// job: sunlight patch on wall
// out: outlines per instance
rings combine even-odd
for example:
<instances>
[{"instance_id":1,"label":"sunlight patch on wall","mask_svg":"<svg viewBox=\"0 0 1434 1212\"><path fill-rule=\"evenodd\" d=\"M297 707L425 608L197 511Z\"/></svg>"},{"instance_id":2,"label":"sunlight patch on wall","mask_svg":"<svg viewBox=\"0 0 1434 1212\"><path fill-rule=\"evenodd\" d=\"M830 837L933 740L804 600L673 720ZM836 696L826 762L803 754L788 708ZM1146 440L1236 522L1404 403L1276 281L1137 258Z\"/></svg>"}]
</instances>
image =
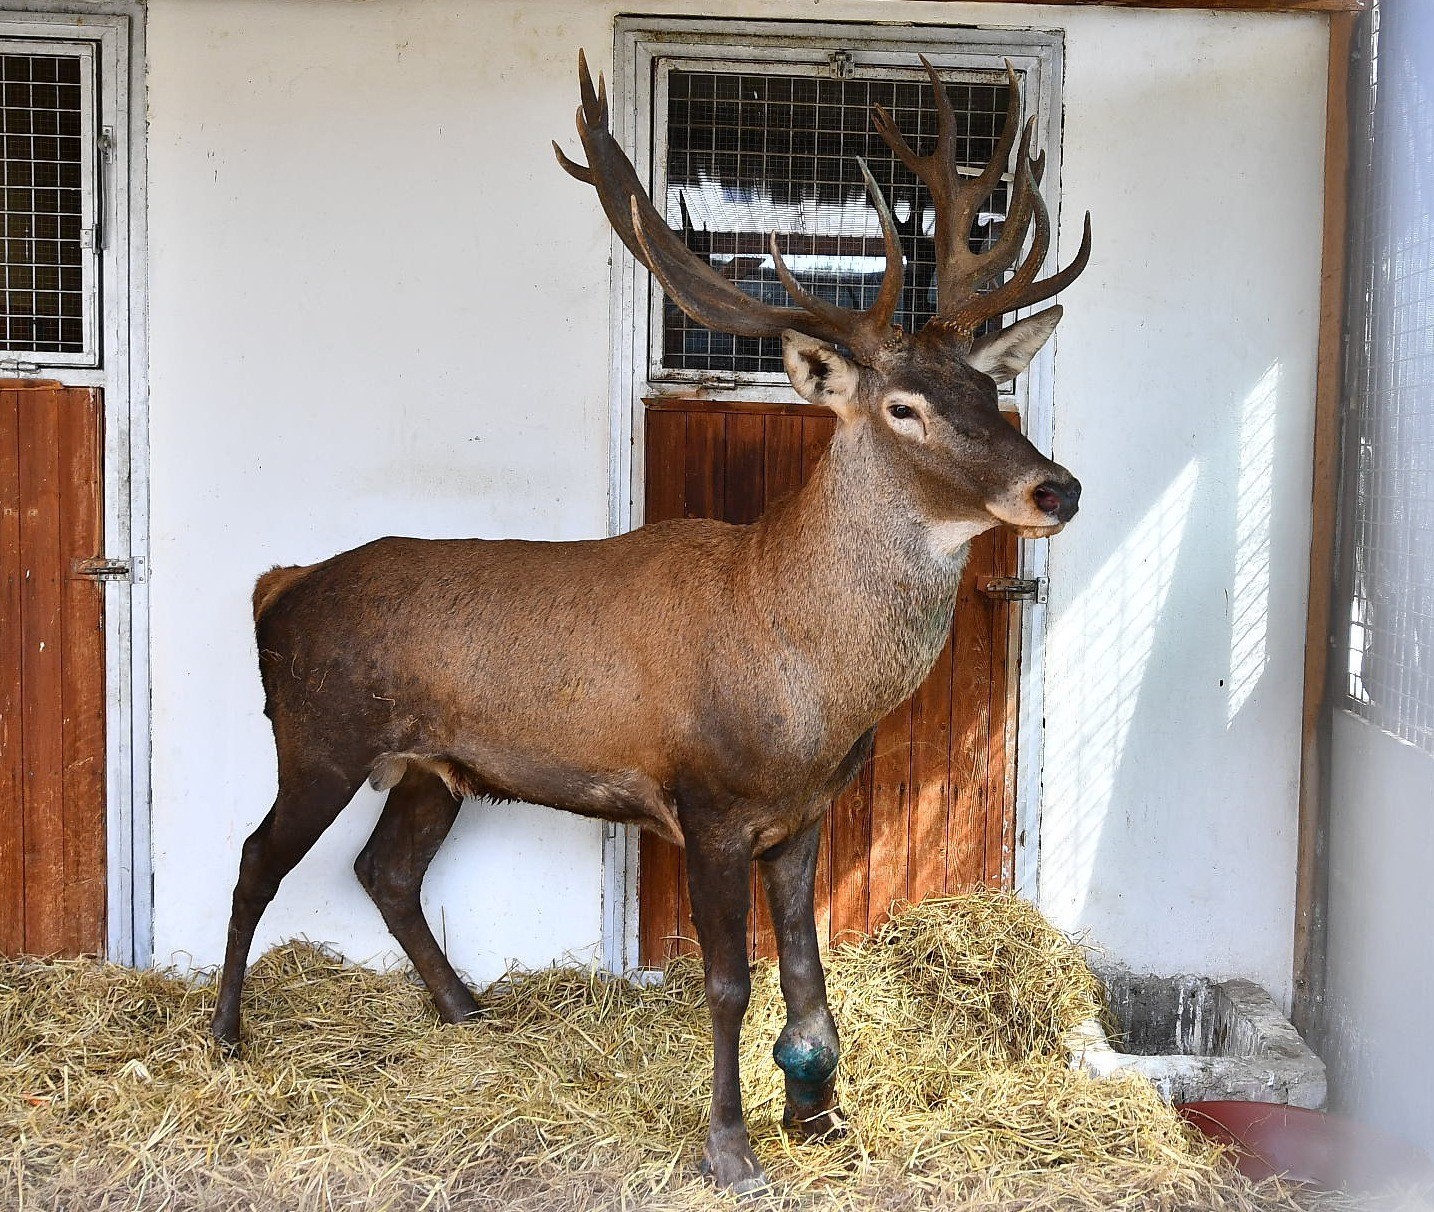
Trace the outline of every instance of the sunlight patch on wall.
<instances>
[{"instance_id":1,"label":"sunlight patch on wall","mask_svg":"<svg viewBox=\"0 0 1434 1212\"><path fill-rule=\"evenodd\" d=\"M1051 628L1049 649L1080 669L1080 676L1053 679L1047 691L1046 718L1065 721L1047 743L1043 772L1045 790L1041 848L1042 902L1078 916L1087 901L1101 837L1166 601L1170 591L1198 480L1199 464L1192 459Z\"/></svg>"},{"instance_id":2,"label":"sunlight patch on wall","mask_svg":"<svg viewBox=\"0 0 1434 1212\"><path fill-rule=\"evenodd\" d=\"M1276 362L1270 366L1246 397L1241 408L1235 514L1235 566L1229 606L1231 631L1230 663L1227 684L1227 727L1233 723L1264 672L1268 653L1270 578L1270 533L1273 505L1276 409L1281 366Z\"/></svg>"}]
</instances>

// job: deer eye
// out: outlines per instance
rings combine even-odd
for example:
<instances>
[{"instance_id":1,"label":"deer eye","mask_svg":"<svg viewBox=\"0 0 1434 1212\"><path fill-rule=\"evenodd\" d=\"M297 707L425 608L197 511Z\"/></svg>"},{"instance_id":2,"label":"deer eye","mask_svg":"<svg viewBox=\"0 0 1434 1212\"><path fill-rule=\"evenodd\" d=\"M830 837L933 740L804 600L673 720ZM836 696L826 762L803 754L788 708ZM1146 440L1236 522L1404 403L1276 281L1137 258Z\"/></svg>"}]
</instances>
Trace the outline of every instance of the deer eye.
<instances>
[{"instance_id":1,"label":"deer eye","mask_svg":"<svg viewBox=\"0 0 1434 1212\"><path fill-rule=\"evenodd\" d=\"M915 415L915 410L907 404L891 404L888 409L889 414L894 418L899 419L906 419Z\"/></svg>"}]
</instances>

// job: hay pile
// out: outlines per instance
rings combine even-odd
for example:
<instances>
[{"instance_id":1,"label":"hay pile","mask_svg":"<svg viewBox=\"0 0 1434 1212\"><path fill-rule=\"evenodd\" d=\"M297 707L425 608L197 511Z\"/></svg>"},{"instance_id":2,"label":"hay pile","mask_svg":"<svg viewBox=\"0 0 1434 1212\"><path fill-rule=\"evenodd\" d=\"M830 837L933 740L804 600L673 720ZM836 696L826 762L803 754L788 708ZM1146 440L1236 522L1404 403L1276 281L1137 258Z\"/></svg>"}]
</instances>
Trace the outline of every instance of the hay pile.
<instances>
[{"instance_id":1,"label":"hay pile","mask_svg":"<svg viewBox=\"0 0 1434 1212\"><path fill-rule=\"evenodd\" d=\"M169 974L81 962L0 961L0 1207L47 1209L541 1209L733 1207L696 1178L710 1084L710 1034L697 962L674 962L660 987L644 988L574 968L514 973L484 996L485 1020L465 1027L439 1026L424 990L405 976L351 966L313 944L291 943L262 957L245 987L246 1054L236 1062L220 1056L206 1033L215 990ZM865 946L834 949L828 963L833 1008L844 1040L842 1092L853 1130L841 1143L801 1147L781 1134L782 1080L769 1055L783 1015L774 965L759 964L743 1044L744 1089L754 1146L772 1176L774 1193L742 1205L785 1209L1046 1208L1305 1208L1279 1185L1249 1186L1139 1081L1099 1082L1069 1070L1059 1041L1064 1030L1097 1011L1098 986L1075 948L1024 902L984 893L911 908Z\"/></svg>"}]
</instances>

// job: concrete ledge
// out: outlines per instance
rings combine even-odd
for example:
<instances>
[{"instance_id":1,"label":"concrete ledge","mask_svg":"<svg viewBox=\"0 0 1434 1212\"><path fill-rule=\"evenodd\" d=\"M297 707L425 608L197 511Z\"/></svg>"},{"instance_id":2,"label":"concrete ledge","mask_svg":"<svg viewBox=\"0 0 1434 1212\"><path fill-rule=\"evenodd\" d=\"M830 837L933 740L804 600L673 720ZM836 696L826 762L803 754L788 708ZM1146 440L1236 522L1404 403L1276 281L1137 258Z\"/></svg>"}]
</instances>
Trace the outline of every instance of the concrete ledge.
<instances>
[{"instance_id":1,"label":"concrete ledge","mask_svg":"<svg viewBox=\"0 0 1434 1212\"><path fill-rule=\"evenodd\" d=\"M1266 1101L1311 1109L1323 1108L1327 1093L1325 1065L1309 1048L1263 988L1246 980L1213 981L1203 977L1134 974L1124 969L1096 964L1092 967L1106 987L1108 1002L1120 1029L1114 1041L1097 1021L1086 1020L1066 1036L1072 1065L1101 1078L1119 1072L1138 1072L1152 1081L1166 1100L1176 1103L1212 1100Z\"/></svg>"}]
</instances>

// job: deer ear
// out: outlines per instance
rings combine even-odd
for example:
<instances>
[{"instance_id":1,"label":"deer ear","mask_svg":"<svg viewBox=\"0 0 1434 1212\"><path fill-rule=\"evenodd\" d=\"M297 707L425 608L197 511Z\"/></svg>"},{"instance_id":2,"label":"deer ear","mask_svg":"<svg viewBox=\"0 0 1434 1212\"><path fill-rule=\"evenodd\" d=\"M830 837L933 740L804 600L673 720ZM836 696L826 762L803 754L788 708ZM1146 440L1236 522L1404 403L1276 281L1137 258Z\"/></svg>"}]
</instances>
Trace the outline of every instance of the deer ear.
<instances>
[{"instance_id":1,"label":"deer ear","mask_svg":"<svg viewBox=\"0 0 1434 1212\"><path fill-rule=\"evenodd\" d=\"M966 359L971 367L988 375L998 384L1011 381L1028 366L1032 359L1053 333L1064 312L1058 304L1026 318L1006 328L982 338L974 344Z\"/></svg>"},{"instance_id":2,"label":"deer ear","mask_svg":"<svg viewBox=\"0 0 1434 1212\"><path fill-rule=\"evenodd\" d=\"M858 368L829 344L789 329L782 334L784 364L792 384L799 394L810 403L827 406L844 418L854 411L859 375Z\"/></svg>"}]
</instances>

